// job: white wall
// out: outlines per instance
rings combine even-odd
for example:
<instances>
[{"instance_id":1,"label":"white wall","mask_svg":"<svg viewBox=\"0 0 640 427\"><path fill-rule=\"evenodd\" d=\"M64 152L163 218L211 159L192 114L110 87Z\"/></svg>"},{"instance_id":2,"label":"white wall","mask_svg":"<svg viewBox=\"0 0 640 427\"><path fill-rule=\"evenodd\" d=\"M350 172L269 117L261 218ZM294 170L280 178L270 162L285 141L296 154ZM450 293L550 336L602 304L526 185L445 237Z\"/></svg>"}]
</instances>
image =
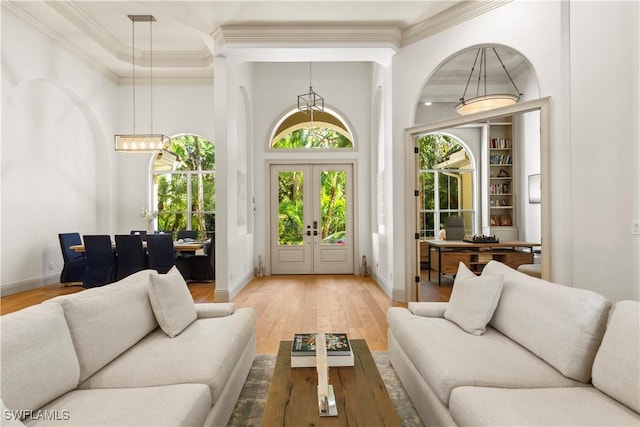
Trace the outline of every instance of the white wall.
<instances>
[{"instance_id":1,"label":"white wall","mask_svg":"<svg viewBox=\"0 0 640 427\"><path fill-rule=\"evenodd\" d=\"M639 236L630 234L632 221L640 219L639 200L639 155L640 145L638 131L640 70L638 66L638 47L640 42L639 17L640 2L619 2L602 4L589 2L571 2L570 9L571 110L570 114L571 144L571 157L565 164L570 171L572 222L570 238L573 244L573 259L569 264L575 285L600 292L614 300L626 298L638 299L640 295L640 279L638 269L640 263ZM599 23L595 28L593 22Z\"/></svg>"},{"instance_id":2,"label":"white wall","mask_svg":"<svg viewBox=\"0 0 640 427\"><path fill-rule=\"evenodd\" d=\"M154 85L153 92L154 108L153 131L171 137L182 134L196 134L216 144L213 122L213 88L209 86L193 86L175 87ZM139 217L142 208L148 206L152 189L150 179L150 167L153 155L147 154L115 153L115 165L116 169L114 185L117 193L115 219L111 234L129 233L132 229L145 229L147 222ZM115 90L118 97L117 124L116 133L132 133L132 109L131 86L120 86ZM136 131L141 134L150 131L148 86L137 84L136 103Z\"/></svg>"},{"instance_id":3,"label":"white wall","mask_svg":"<svg viewBox=\"0 0 640 427\"><path fill-rule=\"evenodd\" d=\"M598 291L612 299L629 298L638 299L638 236L630 236L631 218L638 218L638 90L632 90L638 86L638 2L536 2L516 1L403 49L394 59L394 86L393 141L394 169L402 170L405 159L404 129L414 124L415 103L426 78L443 60L461 49L478 44L501 44L509 46L526 56L538 75L541 96L552 96L550 161L551 217L552 279L557 282ZM402 223L407 214L403 210L405 184L399 175L395 174L392 202L395 206L394 253L409 252L408 232ZM404 262L398 257L393 289L410 286L409 270L399 274ZM603 154L605 140L616 141L615 148ZM591 93L599 85L597 102L592 102ZM593 27L592 22L599 22L598 30ZM603 160L614 168L604 167Z\"/></svg>"},{"instance_id":4,"label":"white wall","mask_svg":"<svg viewBox=\"0 0 640 427\"><path fill-rule=\"evenodd\" d=\"M58 282L63 263L57 233L75 231L86 234L109 232L113 226L114 196L111 184L114 173L113 160L113 107L115 103L115 85L75 57L25 27L8 13L2 13L2 222L1 243L2 247L1 280L3 293L10 293L47 283Z\"/></svg>"},{"instance_id":5,"label":"white wall","mask_svg":"<svg viewBox=\"0 0 640 427\"><path fill-rule=\"evenodd\" d=\"M298 63L255 63L254 68L253 88L254 138L256 197L256 255L261 254L264 260L268 245L267 213L268 199L268 172L266 162L289 161L299 160L305 162L314 161L353 160L357 162L356 179L358 187L355 193L356 215L355 227L357 231L359 252L354 254L359 261L364 254L371 260L369 249L371 224L370 207L372 199L369 190L370 155L372 143L370 133L372 63L313 63L313 89L324 98L326 107L339 113L353 130L357 151L347 151L319 152L315 150L309 153L287 153L280 151L268 151L269 138L277 121L290 111L296 107L297 95L308 91L309 64L305 62Z\"/></svg>"},{"instance_id":6,"label":"white wall","mask_svg":"<svg viewBox=\"0 0 640 427\"><path fill-rule=\"evenodd\" d=\"M150 155L114 153L113 146L114 134L132 132L132 111L131 86L119 87L74 56L24 26L6 12L2 16L2 201L2 248L13 248L2 252L1 284L4 294L58 281L63 264L57 233L75 231L85 234L101 233L115 235L146 226L139 216L141 208L147 205L149 194L149 169ZM214 142L213 121L213 87L164 87L156 85L154 89L154 131L171 136L184 133L198 134ZM142 133L149 131L149 103L148 86L138 84L136 111L137 132Z\"/></svg>"}]
</instances>

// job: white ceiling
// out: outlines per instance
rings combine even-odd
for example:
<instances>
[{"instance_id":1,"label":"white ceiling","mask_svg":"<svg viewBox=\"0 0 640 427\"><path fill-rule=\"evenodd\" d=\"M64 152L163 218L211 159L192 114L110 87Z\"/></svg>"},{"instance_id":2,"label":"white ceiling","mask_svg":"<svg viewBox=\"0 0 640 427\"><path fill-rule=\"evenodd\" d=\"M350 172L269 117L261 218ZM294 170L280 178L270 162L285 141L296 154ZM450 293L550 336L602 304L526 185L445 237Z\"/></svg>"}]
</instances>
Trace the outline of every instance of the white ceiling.
<instances>
[{"instance_id":1,"label":"white ceiling","mask_svg":"<svg viewBox=\"0 0 640 427\"><path fill-rule=\"evenodd\" d=\"M305 43L310 47L357 46L395 48L443 28L457 21L471 17L504 3L504 1L436 1L432 0L390 1L381 0L331 1L270 1L217 1L14 1L2 0L3 13L9 12L85 60L119 83L130 81L131 73L133 26L127 15L153 15L157 21L152 25L153 37L153 65L154 79L213 80L213 41L215 36L233 36L226 42L246 43L246 47L269 43L274 47L298 42L298 53ZM149 23L135 23L136 64L142 66L147 64L150 44ZM288 28L296 31L275 34L274 30ZM302 35L308 30L314 33L310 36Z\"/></svg>"},{"instance_id":2,"label":"white ceiling","mask_svg":"<svg viewBox=\"0 0 640 427\"><path fill-rule=\"evenodd\" d=\"M402 47L504 4L511 0L461 1L412 0L408 1L379 0L279 1L266 0L250 1L237 0L159 1L142 0L86 1L2 0L2 12L9 13L87 62L118 84L131 84L134 31L135 37L136 79L144 81L149 78L150 40L153 41L153 84L211 84L214 78L213 59L215 55L249 55L252 61L387 61ZM475 49L449 61L432 76L420 99L444 102L456 102L463 92L475 54ZM500 49L500 56L515 78L528 67L523 58L509 49ZM144 22L132 23L127 15L153 15L156 20L151 26ZM504 77L498 63L493 59L487 62L487 73Z\"/></svg>"}]
</instances>

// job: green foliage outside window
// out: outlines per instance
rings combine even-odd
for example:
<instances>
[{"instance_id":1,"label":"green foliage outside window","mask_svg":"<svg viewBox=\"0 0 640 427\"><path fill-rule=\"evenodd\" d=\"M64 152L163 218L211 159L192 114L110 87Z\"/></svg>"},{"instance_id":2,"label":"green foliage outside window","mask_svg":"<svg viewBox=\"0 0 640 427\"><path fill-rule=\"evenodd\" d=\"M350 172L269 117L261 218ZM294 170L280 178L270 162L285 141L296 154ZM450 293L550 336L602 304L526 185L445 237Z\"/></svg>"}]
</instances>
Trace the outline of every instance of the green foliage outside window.
<instances>
[{"instance_id":1,"label":"green foliage outside window","mask_svg":"<svg viewBox=\"0 0 640 427\"><path fill-rule=\"evenodd\" d=\"M419 203L420 217L420 234L422 238L433 238L437 229L442 228L447 217L451 215L459 215L461 207L459 198L460 182L460 173L454 170L437 169L437 165L448 160L455 153L465 148L453 138L447 135L437 134L428 134L418 140L419 183L420 193ZM438 174L438 188L436 191L436 174ZM436 220L441 224L436 228Z\"/></svg>"},{"instance_id":2,"label":"green foliage outside window","mask_svg":"<svg viewBox=\"0 0 640 427\"><path fill-rule=\"evenodd\" d=\"M279 139L279 140L273 143L272 147L282 149L311 148L323 148L327 149L336 148L349 148L353 146L352 141L348 138L335 130L328 128L320 128L314 127L312 128L304 128L295 130Z\"/></svg>"},{"instance_id":3,"label":"green foliage outside window","mask_svg":"<svg viewBox=\"0 0 640 427\"><path fill-rule=\"evenodd\" d=\"M210 237L215 230L215 146L205 139L194 135L184 135L172 139L166 149L177 155L179 159L172 172L154 172L154 178L158 215L158 229L175 231L187 229L189 225L188 218L192 219L190 229L198 230L200 237Z\"/></svg>"}]
</instances>

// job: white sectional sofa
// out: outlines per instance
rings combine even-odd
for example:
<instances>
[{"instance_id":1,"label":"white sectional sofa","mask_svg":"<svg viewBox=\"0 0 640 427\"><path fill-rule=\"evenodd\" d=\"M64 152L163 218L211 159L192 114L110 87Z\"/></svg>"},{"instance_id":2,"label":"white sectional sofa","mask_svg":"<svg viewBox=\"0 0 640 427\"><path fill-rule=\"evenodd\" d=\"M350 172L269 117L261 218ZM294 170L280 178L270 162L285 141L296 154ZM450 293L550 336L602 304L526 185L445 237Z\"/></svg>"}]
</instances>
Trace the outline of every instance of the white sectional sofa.
<instances>
[{"instance_id":1,"label":"white sectional sofa","mask_svg":"<svg viewBox=\"0 0 640 427\"><path fill-rule=\"evenodd\" d=\"M194 304L185 282L175 268L164 276L150 269L139 272L113 284L57 298L1 317L1 391L3 407L1 425L138 426L226 426L256 354L255 339L256 315L252 308L236 308L230 303Z\"/></svg>"},{"instance_id":2,"label":"white sectional sofa","mask_svg":"<svg viewBox=\"0 0 640 427\"><path fill-rule=\"evenodd\" d=\"M599 294L586 290L559 285L526 275L492 260L477 278L461 263L449 303L410 303L408 308L390 308L387 314L390 360L426 426L640 426L640 303L636 301L621 301L613 305Z\"/></svg>"}]
</instances>

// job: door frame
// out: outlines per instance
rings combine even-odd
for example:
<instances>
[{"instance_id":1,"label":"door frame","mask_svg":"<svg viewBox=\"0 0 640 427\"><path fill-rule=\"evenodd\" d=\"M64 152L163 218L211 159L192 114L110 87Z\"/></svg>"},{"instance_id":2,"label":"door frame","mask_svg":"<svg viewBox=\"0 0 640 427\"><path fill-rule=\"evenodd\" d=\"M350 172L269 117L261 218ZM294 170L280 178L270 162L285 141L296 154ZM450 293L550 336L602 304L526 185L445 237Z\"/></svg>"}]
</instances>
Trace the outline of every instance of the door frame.
<instances>
[{"instance_id":1,"label":"door frame","mask_svg":"<svg viewBox=\"0 0 640 427\"><path fill-rule=\"evenodd\" d=\"M351 165L352 170L353 218L353 267L354 275L359 275L359 236L358 217L359 213L358 204L358 163L356 159L270 159L265 162L265 200L266 204L265 233L264 251L265 257L263 264L265 275L271 275L271 250L272 228L271 211L272 207L271 186L271 168L275 165L317 165L321 164L326 165Z\"/></svg>"}]
</instances>

